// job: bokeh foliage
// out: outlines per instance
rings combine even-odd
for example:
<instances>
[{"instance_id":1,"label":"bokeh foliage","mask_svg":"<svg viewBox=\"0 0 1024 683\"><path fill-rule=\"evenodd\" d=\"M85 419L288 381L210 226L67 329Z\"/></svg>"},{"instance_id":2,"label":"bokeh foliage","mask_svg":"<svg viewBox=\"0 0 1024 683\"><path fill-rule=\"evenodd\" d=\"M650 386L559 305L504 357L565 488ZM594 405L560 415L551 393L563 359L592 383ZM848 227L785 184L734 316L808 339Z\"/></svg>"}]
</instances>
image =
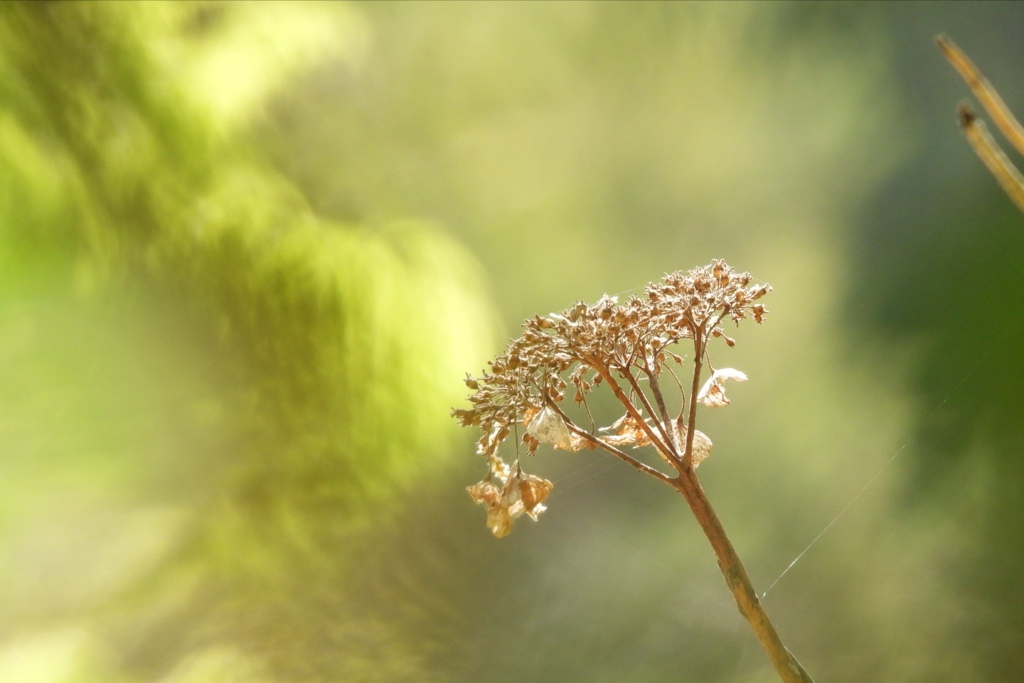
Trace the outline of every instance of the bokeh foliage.
<instances>
[{"instance_id":1,"label":"bokeh foliage","mask_svg":"<svg viewBox=\"0 0 1024 683\"><path fill-rule=\"evenodd\" d=\"M73 680L205 680L224 667L289 680L319 680L326 672L351 680L400 680L411 666L394 625L350 608L349 576L363 561L352 552L370 527L383 526L406 494L432 481L435 468L452 454L450 425L438 419L456 399L463 360L480 354L493 316L482 302L479 279L470 258L438 230L411 220L378 227L347 225L317 217L296 187L267 163L252 142L251 124L276 88L313 59L357 54L352 18L320 6L61 4L6 5L0 15L3 118L4 408L3 431L4 638L52 618L36 645L94 656L84 640L99 639L110 661L88 664ZM20 670L16 638L5 676L46 676L42 659ZM80 627L83 610L102 626L69 641L63 629Z\"/></svg>"},{"instance_id":2,"label":"bokeh foliage","mask_svg":"<svg viewBox=\"0 0 1024 683\"><path fill-rule=\"evenodd\" d=\"M1024 80L1016 30L1024 18L1011 4L533 3L91 3L0 5L0 615L0 678L29 682L370 681L773 681L773 676L730 601L710 552L679 500L600 457L541 452L529 468L556 482L544 523L495 543L463 489L481 476L469 433L461 442L447 413L465 394L460 379L502 348L494 328L606 293L625 295L664 273L723 258L775 286L769 322L714 361L748 373L726 414L706 418L716 450L700 474L758 589L764 589L855 496L857 501L765 599L786 641L818 680L1016 680L1024 651L1020 605L1020 363L1011 297L1024 240L1022 222L957 134L951 111L964 91L930 44L945 30L984 68L1018 113L1013 89Z\"/></svg>"}]
</instances>

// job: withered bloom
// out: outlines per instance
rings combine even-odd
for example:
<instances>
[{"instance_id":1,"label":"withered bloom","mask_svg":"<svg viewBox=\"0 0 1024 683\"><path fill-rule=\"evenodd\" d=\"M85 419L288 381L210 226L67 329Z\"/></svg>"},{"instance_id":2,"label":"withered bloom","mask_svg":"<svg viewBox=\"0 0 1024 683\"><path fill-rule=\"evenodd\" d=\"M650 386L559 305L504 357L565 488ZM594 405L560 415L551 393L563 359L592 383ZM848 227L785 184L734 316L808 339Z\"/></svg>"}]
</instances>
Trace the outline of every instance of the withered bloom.
<instances>
[{"instance_id":1,"label":"withered bloom","mask_svg":"<svg viewBox=\"0 0 1024 683\"><path fill-rule=\"evenodd\" d=\"M525 320L521 337L514 339L483 375L466 379L471 407L452 411L461 424L482 430L476 450L488 461L489 478L469 490L476 501L488 506L488 526L499 536L509 533L518 501L529 515L550 492L550 482L526 485L533 480L516 466L511 473L498 453L499 447L515 430L530 455L543 443L568 451L602 447L644 471L655 471L619 450L619 446L654 446L666 463L675 468L694 467L710 454L711 440L695 429L691 452L686 458L686 392L671 367L684 364L684 357L669 350L683 340L692 348L689 358L698 379L710 339L721 339L730 347L736 343L725 335L722 325L727 320L737 324L748 317L762 323L766 310L758 301L772 289L766 284L755 282L749 273L739 273L719 259L704 267L669 274L623 302L607 294L591 306L580 301L563 311ZM577 425L562 406L571 384L573 402L586 407L589 393L605 384L626 408L626 414L600 436ZM691 401L713 406L728 405L721 379L746 380L739 370L717 370ZM678 390L679 414L672 419L658 378L667 370ZM493 490L484 486L493 477L505 483L497 501ZM535 505L527 506L524 485L533 493L543 493Z\"/></svg>"},{"instance_id":2,"label":"withered bloom","mask_svg":"<svg viewBox=\"0 0 1024 683\"><path fill-rule=\"evenodd\" d=\"M468 488L472 500L486 507L488 527L497 538L510 534L515 519L524 513L536 520L554 486L550 481L522 472L518 450L511 469L497 452L509 434L522 434L522 444L531 456L544 443L563 450L604 449L637 470L667 484L683 496L709 542L740 612L747 620L782 679L788 683L810 683L810 676L781 642L696 475L696 468L711 454L712 440L696 428L698 406L721 407L729 405L723 380L745 381L746 374L731 368L716 369L706 381L702 375L710 361L709 342L719 338L729 347L736 345L720 326L727 319L737 324L748 317L761 324L767 312L757 301L772 289L766 284L753 283L749 273L738 273L720 259L705 267L670 274L645 288L644 296L631 296L623 303L607 295L591 306L580 302L561 312L526 320L521 338L513 340L482 376L466 378L471 407L452 411L461 424L481 429L477 450L485 459L489 470L484 480ZM626 412L610 426L597 430L587 395L600 386L611 392ZM620 449L628 445L636 449L650 445L673 473L669 474ZM582 427L567 413L565 398L571 386L575 413L585 409L589 430ZM689 364L692 376L681 381L674 368ZM682 341L687 349L687 359L669 349ZM662 386L665 371L672 381Z\"/></svg>"},{"instance_id":3,"label":"withered bloom","mask_svg":"<svg viewBox=\"0 0 1024 683\"><path fill-rule=\"evenodd\" d=\"M514 472L510 473L503 487L499 487L488 478L466 488L473 501L486 507L487 515L487 526L495 536L501 538L511 533L514 519L525 513L535 521L540 513L546 509L542 503L550 494L553 488L552 482L542 478L524 473L516 463Z\"/></svg>"}]
</instances>

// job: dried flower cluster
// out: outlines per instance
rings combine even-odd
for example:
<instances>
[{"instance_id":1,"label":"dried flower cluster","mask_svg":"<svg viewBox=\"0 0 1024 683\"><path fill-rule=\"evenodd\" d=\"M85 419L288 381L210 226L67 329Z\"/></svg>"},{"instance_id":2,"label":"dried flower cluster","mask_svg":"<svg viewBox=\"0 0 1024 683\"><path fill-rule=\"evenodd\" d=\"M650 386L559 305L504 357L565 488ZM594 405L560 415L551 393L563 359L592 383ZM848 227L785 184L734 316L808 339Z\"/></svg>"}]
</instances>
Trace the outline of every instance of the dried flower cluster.
<instances>
[{"instance_id":1,"label":"dried flower cluster","mask_svg":"<svg viewBox=\"0 0 1024 683\"><path fill-rule=\"evenodd\" d=\"M536 476L523 473L517 464L513 471L505 471L504 485L500 487L493 483L490 477L467 488L471 497L476 503L485 505L487 512L487 525L494 535L500 538L508 535L511 531L514 519L524 513L536 520L539 513L546 509L542 503L549 495L553 487L551 482Z\"/></svg>"},{"instance_id":2,"label":"dried flower cluster","mask_svg":"<svg viewBox=\"0 0 1024 683\"><path fill-rule=\"evenodd\" d=\"M510 343L505 352L489 363L490 372L464 380L471 391L471 408L452 411L463 426L477 427L483 431L476 450L489 463L487 478L468 489L472 498L487 507L489 528L499 537L510 532L513 519L525 512L535 519L552 487L552 483L522 472L518 459L512 468L498 455L498 448L522 423L521 441L532 455L542 442L564 450L604 448L646 473L661 474L621 451L620 446L654 446L659 455L676 470L697 466L711 451L711 440L696 429L687 449L686 392L668 362L684 365L684 358L668 349L682 340L691 340L694 381L692 393L696 401L711 407L728 405L722 380L746 380L744 373L728 368L716 370L698 392L697 388L708 340L719 337L730 347L735 342L726 336L720 324L727 319L736 323L749 317L761 324L767 311L758 301L772 288L755 282L749 273L737 273L723 261L686 272L674 272L645 288L644 296L631 296L622 304L615 297L605 296L591 306L580 302L561 312L525 320L522 335ZM607 428L583 430L560 407L571 388L574 401L588 410L587 396L604 383L627 409L624 416ZM671 418L658 379L666 369L671 375L682 399L677 418Z\"/></svg>"}]
</instances>

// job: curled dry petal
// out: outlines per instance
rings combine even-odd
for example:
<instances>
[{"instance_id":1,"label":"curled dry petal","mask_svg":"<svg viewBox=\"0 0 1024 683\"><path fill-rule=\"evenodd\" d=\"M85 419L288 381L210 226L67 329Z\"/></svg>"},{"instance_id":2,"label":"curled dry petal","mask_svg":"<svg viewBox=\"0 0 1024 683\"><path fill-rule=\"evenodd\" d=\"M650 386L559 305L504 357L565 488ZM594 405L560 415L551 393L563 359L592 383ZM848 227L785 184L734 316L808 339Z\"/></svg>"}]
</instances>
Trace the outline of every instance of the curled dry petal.
<instances>
[{"instance_id":1,"label":"curled dry petal","mask_svg":"<svg viewBox=\"0 0 1024 683\"><path fill-rule=\"evenodd\" d=\"M546 509L542 503L550 494L553 489L553 483L548 480L532 475L519 475L520 499L526 513L536 521L538 514Z\"/></svg>"},{"instance_id":2,"label":"curled dry petal","mask_svg":"<svg viewBox=\"0 0 1024 683\"><path fill-rule=\"evenodd\" d=\"M651 443L647 434L636 420L628 413L608 427L599 428L599 431L611 431L615 430L615 434L601 438L605 442L613 446L632 445L636 448L645 446Z\"/></svg>"},{"instance_id":3,"label":"curled dry petal","mask_svg":"<svg viewBox=\"0 0 1024 683\"><path fill-rule=\"evenodd\" d=\"M698 465L710 456L713 446L713 444L709 437L699 430L694 430L694 438L692 446L692 464L695 469Z\"/></svg>"},{"instance_id":4,"label":"curled dry petal","mask_svg":"<svg viewBox=\"0 0 1024 683\"><path fill-rule=\"evenodd\" d=\"M502 440L506 437L509 431L507 425L497 424L489 434L485 434L477 443L477 453L486 457L493 456Z\"/></svg>"},{"instance_id":5,"label":"curled dry petal","mask_svg":"<svg viewBox=\"0 0 1024 683\"><path fill-rule=\"evenodd\" d=\"M739 381L745 381L749 378L742 372L732 368L724 368L715 371L712 375L705 383L698 394L697 399L700 402L710 407L721 407L729 404L730 402L725 394L725 388L721 381L728 379Z\"/></svg>"},{"instance_id":6,"label":"curled dry petal","mask_svg":"<svg viewBox=\"0 0 1024 683\"><path fill-rule=\"evenodd\" d=\"M499 487L489 480L483 480L471 486L467 487L467 491L474 502L478 504L484 504L489 506L498 504L501 498L502 491Z\"/></svg>"},{"instance_id":7,"label":"curled dry petal","mask_svg":"<svg viewBox=\"0 0 1024 683\"><path fill-rule=\"evenodd\" d=\"M632 419L630 415L627 413L608 426L599 428L599 431L606 432L615 430L617 434L622 430L627 421Z\"/></svg>"},{"instance_id":8,"label":"curled dry petal","mask_svg":"<svg viewBox=\"0 0 1024 683\"><path fill-rule=\"evenodd\" d=\"M533 455L536 451L540 444L540 442L534 437L528 433L524 433L522 439L522 443L527 446L527 451L529 455Z\"/></svg>"},{"instance_id":9,"label":"curled dry petal","mask_svg":"<svg viewBox=\"0 0 1024 683\"><path fill-rule=\"evenodd\" d=\"M571 436L572 451L578 452L584 449L591 450L595 450L597 443L592 439L586 438L573 433Z\"/></svg>"},{"instance_id":10,"label":"curled dry petal","mask_svg":"<svg viewBox=\"0 0 1024 683\"><path fill-rule=\"evenodd\" d=\"M527 432L541 443L548 443L565 450L572 450L570 431L561 417L553 410L548 405L541 410L526 423Z\"/></svg>"},{"instance_id":11,"label":"curled dry petal","mask_svg":"<svg viewBox=\"0 0 1024 683\"><path fill-rule=\"evenodd\" d=\"M749 378L743 372L733 368L721 368L712 374L720 379L729 379L737 381L745 381Z\"/></svg>"},{"instance_id":12,"label":"curled dry petal","mask_svg":"<svg viewBox=\"0 0 1024 683\"><path fill-rule=\"evenodd\" d=\"M501 538L510 534L513 526L513 520L508 510L500 505L488 506L487 511L487 526L496 538Z\"/></svg>"},{"instance_id":13,"label":"curled dry petal","mask_svg":"<svg viewBox=\"0 0 1024 683\"><path fill-rule=\"evenodd\" d=\"M513 519L521 515L524 510L524 505L521 498L520 476L521 472L517 467L515 473L507 481L501 493L500 502L500 506L506 510Z\"/></svg>"},{"instance_id":14,"label":"curled dry petal","mask_svg":"<svg viewBox=\"0 0 1024 683\"><path fill-rule=\"evenodd\" d=\"M536 521L537 515L546 508L541 504L550 494L553 489L553 483L538 476L525 474L517 468L516 472L506 483L500 497L500 505L509 511L510 517L515 518L525 513Z\"/></svg>"},{"instance_id":15,"label":"curled dry petal","mask_svg":"<svg viewBox=\"0 0 1024 683\"><path fill-rule=\"evenodd\" d=\"M695 469L705 460L709 457L713 447L713 443L708 436L699 430L695 430L692 447L692 465ZM684 444L687 437L687 428L683 426L679 430L678 437L680 440L680 444Z\"/></svg>"}]
</instances>

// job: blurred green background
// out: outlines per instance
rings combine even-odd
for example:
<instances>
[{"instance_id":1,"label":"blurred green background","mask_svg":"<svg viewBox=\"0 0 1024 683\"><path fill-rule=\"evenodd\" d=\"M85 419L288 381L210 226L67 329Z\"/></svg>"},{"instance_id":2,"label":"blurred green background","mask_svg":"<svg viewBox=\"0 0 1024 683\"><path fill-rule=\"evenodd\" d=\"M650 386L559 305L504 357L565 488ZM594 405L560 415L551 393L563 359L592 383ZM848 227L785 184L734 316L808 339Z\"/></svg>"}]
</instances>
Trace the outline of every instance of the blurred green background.
<instances>
[{"instance_id":1,"label":"blurred green background","mask_svg":"<svg viewBox=\"0 0 1024 683\"><path fill-rule=\"evenodd\" d=\"M972 56L1015 111L1024 113L1024 6L1007 3L706 4L72 3L0 4L0 681L46 683L406 681L769 682L776 677L735 607L701 533L678 496L604 455L540 452L528 470L556 481L548 513L498 542L463 489L484 473L470 434L447 415L467 394L460 378L479 371L527 317L607 294L628 294L664 273L723 258L773 285L766 325L739 329L737 349L719 348L712 361L744 370L752 381L729 390L734 405L701 421L717 448L700 475L757 588L764 591L840 512L844 513L764 598L787 644L819 681L1017 681L1024 665L1024 403L1019 302L1024 222L958 134L952 111L967 92L931 43L944 30Z\"/></svg>"}]
</instances>

